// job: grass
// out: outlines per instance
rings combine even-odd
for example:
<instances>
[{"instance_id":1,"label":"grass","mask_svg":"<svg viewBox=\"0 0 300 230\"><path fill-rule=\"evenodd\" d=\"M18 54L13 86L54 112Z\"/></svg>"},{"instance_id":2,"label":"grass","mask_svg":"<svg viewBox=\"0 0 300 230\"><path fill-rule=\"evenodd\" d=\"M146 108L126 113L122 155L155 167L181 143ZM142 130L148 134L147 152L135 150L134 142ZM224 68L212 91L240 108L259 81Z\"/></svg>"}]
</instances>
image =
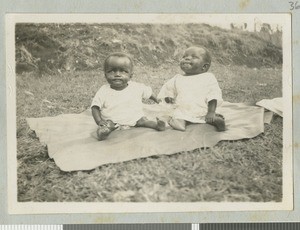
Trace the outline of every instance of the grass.
<instances>
[{"instance_id":1,"label":"grass","mask_svg":"<svg viewBox=\"0 0 300 230\"><path fill-rule=\"evenodd\" d=\"M282 64L281 32L272 34L261 32L253 32L233 30L227 30L205 24L92 24L32 24L20 23L16 25L16 50L17 64L16 69L18 73L32 70L54 74L68 70L85 71L95 70L102 67L103 60L110 53L116 51L124 51L133 54L136 64L141 67L148 66L156 68L162 65L162 59L164 63L173 63L180 58L183 52L188 46L195 45L206 47L211 53L215 63L228 65L233 63L240 66L245 65L249 67L272 67ZM274 39L279 41L273 43Z\"/></svg>"},{"instance_id":2,"label":"grass","mask_svg":"<svg viewBox=\"0 0 300 230\"><path fill-rule=\"evenodd\" d=\"M89 107L93 96L100 86L105 82L101 71L79 71L77 72L67 72L41 76L34 72L17 75L17 145L18 173L18 201L55 202L77 201L96 202L128 201L135 202L156 202L165 201L170 202L219 201L280 202L282 198L282 118L276 115L271 124L265 124L265 132L254 138L235 141L223 141L209 149L196 149L192 151L176 153L169 156L158 156L139 159L121 163L105 165L90 171L62 172L47 155L47 147L42 145L26 123L25 118L30 117L53 116L64 113L80 113ZM248 102L253 103L265 98L281 97L282 93L281 69L263 67L259 69L233 65L227 66L215 62L210 70L216 75L222 89L224 100L232 102ZM151 86L156 94L159 90L161 85L180 70L169 63L156 68L147 65L135 67L134 80Z\"/></svg>"}]
</instances>

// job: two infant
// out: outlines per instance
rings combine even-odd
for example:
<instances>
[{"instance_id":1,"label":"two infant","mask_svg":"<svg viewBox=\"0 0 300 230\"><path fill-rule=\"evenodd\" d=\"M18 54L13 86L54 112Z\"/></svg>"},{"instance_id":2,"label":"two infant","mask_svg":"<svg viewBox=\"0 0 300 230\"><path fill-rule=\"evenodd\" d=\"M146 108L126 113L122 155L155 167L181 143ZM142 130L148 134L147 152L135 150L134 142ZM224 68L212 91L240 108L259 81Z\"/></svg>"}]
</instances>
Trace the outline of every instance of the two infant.
<instances>
[{"instance_id":1,"label":"two infant","mask_svg":"<svg viewBox=\"0 0 300 230\"><path fill-rule=\"evenodd\" d=\"M205 49L201 47L191 47L186 49L180 62L180 66L184 74L178 74L164 84L158 96L154 96L151 88L141 83L131 81L133 70L133 61L129 55L122 53L113 53L106 58L104 64L104 73L108 84L101 87L98 91L93 99L91 107L93 117L98 127L97 131L98 139L102 140L106 139L113 130L117 129L119 125L125 126L146 127L161 131L165 130L165 122L157 118L156 121L149 120L144 116L142 99L151 99L158 104L162 99L167 103L175 104L174 114L169 121L169 125L174 129L184 131L189 123L207 123L215 126L218 131L225 131L225 120L223 116L216 113L216 107L222 103L222 93L214 74L207 72L211 64L211 58L209 52Z\"/></svg>"}]
</instances>

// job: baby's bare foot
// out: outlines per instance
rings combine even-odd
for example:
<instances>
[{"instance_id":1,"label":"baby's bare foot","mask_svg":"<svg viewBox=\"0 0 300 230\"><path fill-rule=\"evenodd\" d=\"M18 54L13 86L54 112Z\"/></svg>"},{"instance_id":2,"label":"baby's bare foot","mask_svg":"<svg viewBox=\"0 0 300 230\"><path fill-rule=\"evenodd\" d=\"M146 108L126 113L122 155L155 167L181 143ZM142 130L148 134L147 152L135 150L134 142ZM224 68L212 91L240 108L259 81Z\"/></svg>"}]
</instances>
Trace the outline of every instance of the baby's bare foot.
<instances>
[{"instance_id":1,"label":"baby's bare foot","mask_svg":"<svg viewBox=\"0 0 300 230\"><path fill-rule=\"evenodd\" d=\"M99 126L97 130L97 136L99 141L105 140L112 131L111 129L105 126Z\"/></svg>"},{"instance_id":2,"label":"baby's bare foot","mask_svg":"<svg viewBox=\"0 0 300 230\"><path fill-rule=\"evenodd\" d=\"M216 121L218 122L214 122L217 129L217 131L221 132L226 130L225 123L224 121Z\"/></svg>"},{"instance_id":3,"label":"baby's bare foot","mask_svg":"<svg viewBox=\"0 0 300 230\"><path fill-rule=\"evenodd\" d=\"M169 120L169 124L173 129L181 131L185 131L186 130L186 126L185 121L181 120L173 119L172 118Z\"/></svg>"},{"instance_id":4,"label":"baby's bare foot","mask_svg":"<svg viewBox=\"0 0 300 230\"><path fill-rule=\"evenodd\" d=\"M226 130L224 118L220 117L216 117L216 118L213 123L213 124L217 129L217 131L221 132Z\"/></svg>"},{"instance_id":5,"label":"baby's bare foot","mask_svg":"<svg viewBox=\"0 0 300 230\"><path fill-rule=\"evenodd\" d=\"M157 118L156 117L157 123L157 128L155 128L159 131L164 131L166 127L166 125L164 121L160 120Z\"/></svg>"},{"instance_id":6,"label":"baby's bare foot","mask_svg":"<svg viewBox=\"0 0 300 230\"><path fill-rule=\"evenodd\" d=\"M111 128L111 132L112 131L118 128L119 126L119 125L115 123L110 120L108 120L108 125L107 126L110 130Z\"/></svg>"}]
</instances>

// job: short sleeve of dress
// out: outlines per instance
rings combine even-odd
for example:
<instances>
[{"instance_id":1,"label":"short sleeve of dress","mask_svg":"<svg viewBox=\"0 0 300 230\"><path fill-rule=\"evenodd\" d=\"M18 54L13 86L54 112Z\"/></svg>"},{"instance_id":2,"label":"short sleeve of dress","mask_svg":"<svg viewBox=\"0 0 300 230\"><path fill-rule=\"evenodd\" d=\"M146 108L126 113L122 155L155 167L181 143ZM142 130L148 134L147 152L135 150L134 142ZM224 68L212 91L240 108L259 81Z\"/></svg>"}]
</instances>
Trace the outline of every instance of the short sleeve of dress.
<instances>
[{"instance_id":1,"label":"short sleeve of dress","mask_svg":"<svg viewBox=\"0 0 300 230\"><path fill-rule=\"evenodd\" d=\"M149 86L147 86L143 84L141 84L142 90L142 95L143 99L149 99L151 96L153 92L152 93L152 88Z\"/></svg>"},{"instance_id":2,"label":"short sleeve of dress","mask_svg":"<svg viewBox=\"0 0 300 230\"><path fill-rule=\"evenodd\" d=\"M162 87L157 97L159 98L157 99L163 99L167 97L176 98L177 95L176 90L175 84L177 75L175 76L166 82Z\"/></svg>"},{"instance_id":3,"label":"short sleeve of dress","mask_svg":"<svg viewBox=\"0 0 300 230\"><path fill-rule=\"evenodd\" d=\"M97 92L92 101L91 108L94 106L98 106L100 109L103 108L104 97L105 93L104 90L105 92L105 86L102 86Z\"/></svg>"},{"instance_id":4,"label":"short sleeve of dress","mask_svg":"<svg viewBox=\"0 0 300 230\"><path fill-rule=\"evenodd\" d=\"M208 77L210 78L209 86L209 90L208 94L206 98L206 102L208 103L210 101L214 99L217 100L217 105L219 106L221 105L223 101L222 96L222 92L217 81L217 80L214 75L210 73L212 75Z\"/></svg>"}]
</instances>

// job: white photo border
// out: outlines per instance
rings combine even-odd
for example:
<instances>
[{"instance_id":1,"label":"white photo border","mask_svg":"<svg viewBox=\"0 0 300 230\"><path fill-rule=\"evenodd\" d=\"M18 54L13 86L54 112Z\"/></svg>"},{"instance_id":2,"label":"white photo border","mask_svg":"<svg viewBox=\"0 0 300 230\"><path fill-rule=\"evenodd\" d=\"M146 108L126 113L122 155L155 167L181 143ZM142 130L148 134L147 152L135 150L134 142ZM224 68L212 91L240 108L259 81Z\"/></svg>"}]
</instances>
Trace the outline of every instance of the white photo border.
<instances>
[{"instance_id":1,"label":"white photo border","mask_svg":"<svg viewBox=\"0 0 300 230\"><path fill-rule=\"evenodd\" d=\"M6 71L7 121L7 144L8 184L8 210L9 214L35 214L58 213L132 213L146 212L148 213L157 212L190 212L213 211L257 211L293 210L293 170L292 152L293 148L292 133L293 129L292 118L292 87L291 32L291 16L288 14L6 14L6 52L7 56ZM115 23L181 23L216 23L221 20L241 21L250 17L256 17L263 21L270 21L281 24L283 29L283 71L282 75L284 104L283 135L283 197L282 202L264 202L259 203L251 202L204 202L182 203L118 203L101 203L79 202L52 203L48 202L41 203L35 202L17 202L17 167L16 148L17 144L16 139L16 99L15 48L15 24L20 22L33 23Z\"/></svg>"}]
</instances>

